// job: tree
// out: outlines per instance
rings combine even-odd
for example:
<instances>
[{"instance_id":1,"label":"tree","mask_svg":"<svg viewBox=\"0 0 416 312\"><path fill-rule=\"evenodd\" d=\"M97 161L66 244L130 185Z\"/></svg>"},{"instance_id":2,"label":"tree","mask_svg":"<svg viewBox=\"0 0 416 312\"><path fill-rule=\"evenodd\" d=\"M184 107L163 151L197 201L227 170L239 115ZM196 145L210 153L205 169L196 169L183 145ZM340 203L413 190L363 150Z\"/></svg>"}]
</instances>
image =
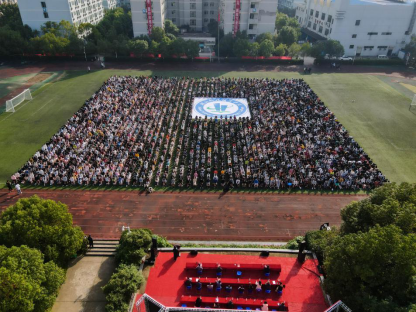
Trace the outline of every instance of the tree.
<instances>
[{"instance_id":1,"label":"tree","mask_svg":"<svg viewBox=\"0 0 416 312\"><path fill-rule=\"evenodd\" d=\"M121 236L119 244L117 248L116 257L117 262L127 264L134 264L139 265L143 257L146 253L150 247L151 243L152 235L151 231L147 229L135 229L131 231L124 231Z\"/></svg>"},{"instance_id":2,"label":"tree","mask_svg":"<svg viewBox=\"0 0 416 312\"><path fill-rule=\"evenodd\" d=\"M148 43L147 41L143 40L132 40L130 41L129 42L129 47L132 52L136 55L141 55L147 52L149 48Z\"/></svg>"},{"instance_id":3,"label":"tree","mask_svg":"<svg viewBox=\"0 0 416 312\"><path fill-rule=\"evenodd\" d=\"M166 34L171 34L175 36L177 36L179 33L179 28L170 20L166 19L164 23L164 27Z\"/></svg>"},{"instance_id":4,"label":"tree","mask_svg":"<svg viewBox=\"0 0 416 312\"><path fill-rule=\"evenodd\" d=\"M155 42L157 41L152 40L149 48L149 52L152 54L154 54L155 58L160 52L159 47L159 43Z\"/></svg>"},{"instance_id":5,"label":"tree","mask_svg":"<svg viewBox=\"0 0 416 312\"><path fill-rule=\"evenodd\" d=\"M237 39L234 44L233 51L235 56L240 57L249 55L250 51L250 43L248 39Z\"/></svg>"},{"instance_id":6,"label":"tree","mask_svg":"<svg viewBox=\"0 0 416 312\"><path fill-rule=\"evenodd\" d=\"M45 255L45 261L51 260L60 265L65 265L74 254L81 249L84 238L84 234L79 227L74 227L72 221L72 215L68 212L68 208L65 204L51 200L44 200L35 195L29 198L23 198L17 201L14 205L7 208L0 217L0 243L8 247L26 245L30 247L39 249Z\"/></svg>"},{"instance_id":7,"label":"tree","mask_svg":"<svg viewBox=\"0 0 416 312\"><path fill-rule=\"evenodd\" d=\"M130 300L133 293L136 293L143 283L144 279L141 272L137 269L135 265L120 265L112 276L108 284L103 287L103 291L106 296L106 302L107 300L106 309L107 312L123 312L128 310L128 304Z\"/></svg>"},{"instance_id":8,"label":"tree","mask_svg":"<svg viewBox=\"0 0 416 312\"><path fill-rule=\"evenodd\" d=\"M163 28L159 27L155 26L157 27L153 27L152 32L150 36L151 40L153 41L153 40L159 43L160 43L165 36L165 32Z\"/></svg>"},{"instance_id":9,"label":"tree","mask_svg":"<svg viewBox=\"0 0 416 312\"><path fill-rule=\"evenodd\" d=\"M330 248L326 249L324 265L327 275L324 286L334 301L341 299L354 311L409 311L409 306L416 301L416 234L404 235L400 229L393 225L382 227L377 225L365 233L350 234L337 237Z\"/></svg>"},{"instance_id":10,"label":"tree","mask_svg":"<svg viewBox=\"0 0 416 312\"><path fill-rule=\"evenodd\" d=\"M255 42L253 42L252 44L251 42L249 49L250 47L250 50L249 55L252 56L258 56L259 54L259 49L260 47L259 43Z\"/></svg>"},{"instance_id":11,"label":"tree","mask_svg":"<svg viewBox=\"0 0 416 312\"><path fill-rule=\"evenodd\" d=\"M8 26L4 27L0 27L0 55L6 55L4 56L15 55L20 55L27 51L28 47L26 40L24 39L18 31L11 30Z\"/></svg>"},{"instance_id":12,"label":"tree","mask_svg":"<svg viewBox=\"0 0 416 312\"><path fill-rule=\"evenodd\" d=\"M293 56L292 57L297 59L301 52L301 46L299 44L295 43L294 43L289 46L288 51L289 56Z\"/></svg>"},{"instance_id":13,"label":"tree","mask_svg":"<svg viewBox=\"0 0 416 312\"><path fill-rule=\"evenodd\" d=\"M268 40L273 41L273 35L270 33L263 33L259 35L258 35L255 40L257 43L261 44L264 40Z\"/></svg>"},{"instance_id":14,"label":"tree","mask_svg":"<svg viewBox=\"0 0 416 312\"><path fill-rule=\"evenodd\" d=\"M278 31L280 31L281 28L288 25L289 21L289 19L288 15L283 13L277 12L275 22L275 29Z\"/></svg>"},{"instance_id":15,"label":"tree","mask_svg":"<svg viewBox=\"0 0 416 312\"><path fill-rule=\"evenodd\" d=\"M49 311L57 297L60 286L64 283L65 277L65 272L52 261L44 263L43 255L40 251L23 246L18 247L14 246L10 248L4 246L0 246L0 311L9 311L22 312L33 311L38 312Z\"/></svg>"},{"instance_id":16,"label":"tree","mask_svg":"<svg viewBox=\"0 0 416 312\"><path fill-rule=\"evenodd\" d=\"M198 42L190 40L188 40L184 42L186 42L185 49L185 53L187 57L192 59L199 56L199 46Z\"/></svg>"},{"instance_id":17,"label":"tree","mask_svg":"<svg viewBox=\"0 0 416 312\"><path fill-rule=\"evenodd\" d=\"M323 230L311 231L307 232L305 236L305 240L307 245L307 249L314 252L321 263L323 262L325 249L330 247L335 239L339 236L339 230L335 227L331 227L331 231Z\"/></svg>"},{"instance_id":18,"label":"tree","mask_svg":"<svg viewBox=\"0 0 416 312\"><path fill-rule=\"evenodd\" d=\"M303 57L310 55L310 44L308 43L303 43L301 46L300 51L300 55Z\"/></svg>"},{"instance_id":19,"label":"tree","mask_svg":"<svg viewBox=\"0 0 416 312\"><path fill-rule=\"evenodd\" d=\"M161 53L163 58L172 56L171 55L171 52L170 47L171 41L166 35L161 41L159 47L160 53Z\"/></svg>"},{"instance_id":20,"label":"tree","mask_svg":"<svg viewBox=\"0 0 416 312\"><path fill-rule=\"evenodd\" d=\"M278 44L280 45L276 46L273 53L275 54L273 55L280 56L284 56L286 52L287 48L288 47L284 44Z\"/></svg>"},{"instance_id":21,"label":"tree","mask_svg":"<svg viewBox=\"0 0 416 312\"><path fill-rule=\"evenodd\" d=\"M342 228L342 232L346 234L351 233L366 232L377 225L383 226L387 226L392 224L398 226L405 234L410 233L416 233L416 185L412 185L407 183L403 183L399 185L393 183L384 185L374 190L369 198L349 204L341 210L341 216L343 221Z\"/></svg>"},{"instance_id":22,"label":"tree","mask_svg":"<svg viewBox=\"0 0 416 312\"><path fill-rule=\"evenodd\" d=\"M272 41L268 39L266 39L260 44L259 51L259 55L262 56L268 57L271 56L274 50L274 45Z\"/></svg>"},{"instance_id":23,"label":"tree","mask_svg":"<svg viewBox=\"0 0 416 312\"><path fill-rule=\"evenodd\" d=\"M323 41L320 41L316 43L311 47L310 51L310 55L315 58L319 59L323 59L327 54L330 58L335 57L339 57L343 55L344 53L344 49L340 42L335 40L327 40Z\"/></svg>"},{"instance_id":24,"label":"tree","mask_svg":"<svg viewBox=\"0 0 416 312\"><path fill-rule=\"evenodd\" d=\"M298 34L299 35L297 31L294 27L289 26L285 26L281 28L281 29L278 33L277 37L277 41L278 43L282 43L288 45L290 45L297 42L298 38Z\"/></svg>"},{"instance_id":25,"label":"tree","mask_svg":"<svg viewBox=\"0 0 416 312\"><path fill-rule=\"evenodd\" d=\"M233 45L234 47L234 39L231 33L230 33L221 38L220 41L220 56L223 57L229 57L234 56Z\"/></svg>"},{"instance_id":26,"label":"tree","mask_svg":"<svg viewBox=\"0 0 416 312\"><path fill-rule=\"evenodd\" d=\"M184 54L185 54L186 42L183 38L176 38L171 44L171 49L172 55L180 56Z\"/></svg>"}]
</instances>

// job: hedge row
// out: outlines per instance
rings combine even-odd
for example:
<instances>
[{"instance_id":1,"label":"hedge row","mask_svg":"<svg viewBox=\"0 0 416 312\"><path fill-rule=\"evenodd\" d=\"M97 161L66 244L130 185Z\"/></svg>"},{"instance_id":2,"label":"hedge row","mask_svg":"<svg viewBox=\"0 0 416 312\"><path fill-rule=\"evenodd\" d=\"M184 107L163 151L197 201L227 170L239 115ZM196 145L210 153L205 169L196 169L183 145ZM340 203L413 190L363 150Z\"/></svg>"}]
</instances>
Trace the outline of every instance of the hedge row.
<instances>
[{"instance_id":1,"label":"hedge row","mask_svg":"<svg viewBox=\"0 0 416 312\"><path fill-rule=\"evenodd\" d=\"M403 60L399 59L356 59L353 61L349 61L331 60L327 59L321 60L317 60L316 58L315 63L317 65L329 65L335 62L336 64L355 65L359 65L380 66L403 66L405 65Z\"/></svg>"}]
</instances>

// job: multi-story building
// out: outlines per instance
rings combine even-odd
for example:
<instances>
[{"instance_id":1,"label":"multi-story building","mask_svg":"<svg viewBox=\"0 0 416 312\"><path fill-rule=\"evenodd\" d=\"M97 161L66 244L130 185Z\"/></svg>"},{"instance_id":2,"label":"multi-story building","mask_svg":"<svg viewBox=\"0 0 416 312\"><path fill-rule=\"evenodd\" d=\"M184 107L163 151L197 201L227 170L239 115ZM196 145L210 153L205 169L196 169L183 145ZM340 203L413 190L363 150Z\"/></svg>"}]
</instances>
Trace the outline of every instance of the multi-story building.
<instances>
[{"instance_id":1,"label":"multi-story building","mask_svg":"<svg viewBox=\"0 0 416 312\"><path fill-rule=\"evenodd\" d=\"M275 18L277 10L277 0L152 0L131 0L131 4L134 34L136 36L149 33L149 29L155 26L162 27L165 19L169 19L179 27L184 26L188 26L190 32L200 32L207 31L207 27L210 22L218 19L218 13L220 16L220 27L223 28L225 33L234 33L239 30L241 31L246 30L250 37L254 37L260 33L269 32L273 33L275 26Z\"/></svg>"},{"instance_id":2,"label":"multi-story building","mask_svg":"<svg viewBox=\"0 0 416 312\"><path fill-rule=\"evenodd\" d=\"M113 9L117 7L117 0L103 0L103 8L106 9Z\"/></svg>"},{"instance_id":3,"label":"multi-story building","mask_svg":"<svg viewBox=\"0 0 416 312\"><path fill-rule=\"evenodd\" d=\"M297 5L296 16L302 27L302 32L310 38L321 40L329 39L338 40L343 45L346 56L372 56L385 55L389 56L396 53L409 42L413 33L416 19L416 3L406 0L402 1L388 0L306 0L306 3Z\"/></svg>"},{"instance_id":4,"label":"multi-story building","mask_svg":"<svg viewBox=\"0 0 416 312\"><path fill-rule=\"evenodd\" d=\"M123 7L129 9L131 8L130 1L131 0L117 0L117 6L119 7Z\"/></svg>"},{"instance_id":5,"label":"multi-story building","mask_svg":"<svg viewBox=\"0 0 416 312\"><path fill-rule=\"evenodd\" d=\"M42 1L32 0L18 0L18 4L23 23L28 25L33 29L40 30L40 28L44 23L49 21L58 23L62 20L69 21L71 24L78 25L82 23L87 23L96 24L104 17L103 0L46 0Z\"/></svg>"}]
</instances>

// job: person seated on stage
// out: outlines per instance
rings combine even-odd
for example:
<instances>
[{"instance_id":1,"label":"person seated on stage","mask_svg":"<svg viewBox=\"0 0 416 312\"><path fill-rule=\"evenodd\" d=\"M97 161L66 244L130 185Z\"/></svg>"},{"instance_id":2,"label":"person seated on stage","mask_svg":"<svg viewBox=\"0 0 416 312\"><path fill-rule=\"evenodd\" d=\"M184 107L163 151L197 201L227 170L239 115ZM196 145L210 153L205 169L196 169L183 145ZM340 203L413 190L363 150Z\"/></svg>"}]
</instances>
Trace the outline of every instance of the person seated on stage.
<instances>
[{"instance_id":1,"label":"person seated on stage","mask_svg":"<svg viewBox=\"0 0 416 312\"><path fill-rule=\"evenodd\" d=\"M215 299L214 306L212 307L216 308L220 308L219 302L219 298L218 295Z\"/></svg>"},{"instance_id":2,"label":"person seated on stage","mask_svg":"<svg viewBox=\"0 0 416 312\"><path fill-rule=\"evenodd\" d=\"M270 274L270 269L269 265L264 265L264 270L263 268L264 274Z\"/></svg>"},{"instance_id":3,"label":"person seated on stage","mask_svg":"<svg viewBox=\"0 0 416 312\"><path fill-rule=\"evenodd\" d=\"M225 289L226 289L227 292L231 292L232 290L232 286L231 285L227 285Z\"/></svg>"},{"instance_id":4,"label":"person seated on stage","mask_svg":"<svg viewBox=\"0 0 416 312\"><path fill-rule=\"evenodd\" d=\"M239 294L243 294L245 289L244 288L243 286L239 286L238 288L238 292Z\"/></svg>"},{"instance_id":5,"label":"person seated on stage","mask_svg":"<svg viewBox=\"0 0 416 312\"><path fill-rule=\"evenodd\" d=\"M198 289L202 289L202 284L199 278L197 278L196 281L196 288Z\"/></svg>"},{"instance_id":6,"label":"person seated on stage","mask_svg":"<svg viewBox=\"0 0 416 312\"><path fill-rule=\"evenodd\" d=\"M217 275L221 275L222 274L222 270L223 270L220 264L218 264L216 271Z\"/></svg>"},{"instance_id":7,"label":"person seated on stage","mask_svg":"<svg viewBox=\"0 0 416 312\"><path fill-rule=\"evenodd\" d=\"M269 308L268 305L267 301L264 301L264 302L261 309L263 311L268 311Z\"/></svg>"},{"instance_id":8,"label":"person seated on stage","mask_svg":"<svg viewBox=\"0 0 416 312\"><path fill-rule=\"evenodd\" d=\"M221 288L222 284L222 283L220 278L217 278L216 284L216 288Z\"/></svg>"},{"instance_id":9,"label":"person seated on stage","mask_svg":"<svg viewBox=\"0 0 416 312\"><path fill-rule=\"evenodd\" d=\"M185 284L186 287L192 286L192 278L188 277L186 277Z\"/></svg>"},{"instance_id":10,"label":"person seated on stage","mask_svg":"<svg viewBox=\"0 0 416 312\"><path fill-rule=\"evenodd\" d=\"M271 290L271 284L269 279L264 285L265 290Z\"/></svg>"},{"instance_id":11,"label":"person seated on stage","mask_svg":"<svg viewBox=\"0 0 416 312\"><path fill-rule=\"evenodd\" d=\"M231 300L227 302L229 303L226 304L226 308L229 309L233 309L233 301Z\"/></svg>"},{"instance_id":12,"label":"person seated on stage","mask_svg":"<svg viewBox=\"0 0 416 312\"><path fill-rule=\"evenodd\" d=\"M261 280L257 281L256 282L256 289L257 291L261 291L262 289L262 284Z\"/></svg>"},{"instance_id":13,"label":"person seated on stage","mask_svg":"<svg viewBox=\"0 0 416 312\"><path fill-rule=\"evenodd\" d=\"M277 311L286 311L286 309L285 302L280 303L282 304L278 304Z\"/></svg>"},{"instance_id":14,"label":"person seated on stage","mask_svg":"<svg viewBox=\"0 0 416 312\"><path fill-rule=\"evenodd\" d=\"M207 285L207 289L210 291L212 291L214 287L212 283L210 283Z\"/></svg>"},{"instance_id":15,"label":"person seated on stage","mask_svg":"<svg viewBox=\"0 0 416 312\"><path fill-rule=\"evenodd\" d=\"M196 270L198 274L202 274L203 269L202 264L203 263L198 263L196 267Z\"/></svg>"},{"instance_id":16,"label":"person seated on stage","mask_svg":"<svg viewBox=\"0 0 416 312\"><path fill-rule=\"evenodd\" d=\"M255 287L255 285L253 284L251 284L251 281L248 287L248 292L251 293L254 291Z\"/></svg>"},{"instance_id":17,"label":"person seated on stage","mask_svg":"<svg viewBox=\"0 0 416 312\"><path fill-rule=\"evenodd\" d=\"M201 307L202 303L202 297L200 296L196 299L195 306L196 307Z\"/></svg>"},{"instance_id":18,"label":"person seated on stage","mask_svg":"<svg viewBox=\"0 0 416 312\"><path fill-rule=\"evenodd\" d=\"M284 287L285 289L285 285L282 285L284 284L280 281L278 281L277 286L275 291L279 294L282 294L283 290Z\"/></svg>"}]
</instances>

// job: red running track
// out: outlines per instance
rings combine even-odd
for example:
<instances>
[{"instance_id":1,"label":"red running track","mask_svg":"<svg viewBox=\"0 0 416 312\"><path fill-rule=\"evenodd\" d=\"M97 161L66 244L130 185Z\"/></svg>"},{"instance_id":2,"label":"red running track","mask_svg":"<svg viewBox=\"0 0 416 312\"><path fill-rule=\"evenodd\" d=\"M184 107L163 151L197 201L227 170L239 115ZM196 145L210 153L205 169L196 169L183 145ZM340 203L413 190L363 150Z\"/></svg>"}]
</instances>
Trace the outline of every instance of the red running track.
<instances>
[{"instance_id":1,"label":"red running track","mask_svg":"<svg viewBox=\"0 0 416 312\"><path fill-rule=\"evenodd\" d=\"M192 290L186 290L184 284L184 279L188 276L196 276L196 271L191 275L185 270L186 262L193 261L208 262L262 263L277 263L282 265L282 270L279 274L275 273L271 275L270 279L279 279L286 286L281 296L278 296L274 291L270 294L265 294L264 291L260 294L247 294L239 295L235 286L231 293L227 294L225 290L225 283L218 296L222 297L234 298L234 303L237 303L236 299L254 298L258 300L272 300L286 303L289 307L289 312L322 312L327 308L322 291L320 287L319 276L316 266L317 263L313 260L306 260L304 264L298 264L296 257L278 257L272 256L265 258L258 256L226 255L212 254L200 254L193 256L188 253L182 253L181 257L174 261L171 253L164 253L159 253L155 266L151 269L146 288L146 293L164 305L170 307L180 306L181 295L194 296L199 295L194 286ZM263 276L262 271L249 273L242 271L244 277L250 277L254 280ZM209 293L204 286L200 294L203 297L210 296L208 297L217 296L217 292ZM206 276L215 277L215 271L212 273L204 272L201 277L203 280ZM234 272L224 272L224 277L235 277ZM188 303L188 307L192 307Z\"/></svg>"},{"instance_id":2,"label":"red running track","mask_svg":"<svg viewBox=\"0 0 416 312\"><path fill-rule=\"evenodd\" d=\"M366 195L298 195L253 193L241 194L233 193L222 196L218 193L184 192L175 192L155 193L147 195L134 191L86 191L66 190L62 191L50 190L23 190L23 196L30 196L36 194L43 198L56 200L67 204L73 216L74 223L80 226L86 234L90 234L96 238L119 238L122 225L128 225L132 228L146 227L158 234L177 240L285 241L311 230L319 229L321 224L329 222L331 226L341 224L340 209L354 200L364 199ZM0 211L15 203L18 198L15 191L8 193L4 189L0 191Z\"/></svg>"}]
</instances>

